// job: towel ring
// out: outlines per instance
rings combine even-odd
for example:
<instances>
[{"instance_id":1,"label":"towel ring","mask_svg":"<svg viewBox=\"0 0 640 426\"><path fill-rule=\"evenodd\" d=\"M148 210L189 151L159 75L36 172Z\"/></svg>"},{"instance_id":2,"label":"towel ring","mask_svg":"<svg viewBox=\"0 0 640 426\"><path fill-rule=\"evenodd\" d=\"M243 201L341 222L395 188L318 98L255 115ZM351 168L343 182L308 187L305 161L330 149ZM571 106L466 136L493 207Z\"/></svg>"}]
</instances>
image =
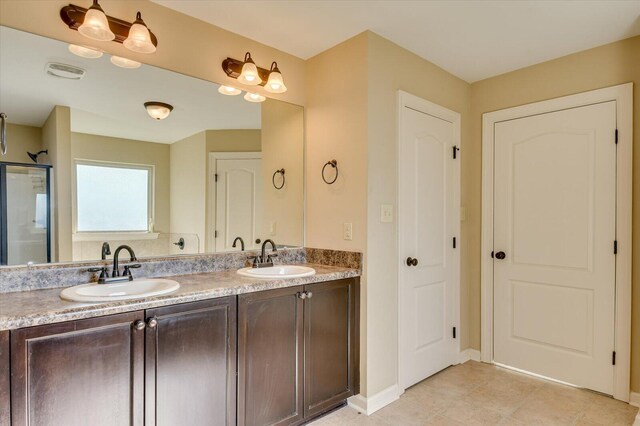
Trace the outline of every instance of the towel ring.
<instances>
[{"instance_id":1,"label":"towel ring","mask_svg":"<svg viewBox=\"0 0 640 426\"><path fill-rule=\"evenodd\" d=\"M336 181L338 177L339 173L337 165L337 161L335 159L330 161L329 161L323 166L322 171L322 177L325 183L329 184L330 185L336 182ZM335 169L335 176L333 180L329 181L326 179L325 174L325 170L327 166L330 166Z\"/></svg>"},{"instance_id":2,"label":"towel ring","mask_svg":"<svg viewBox=\"0 0 640 426\"><path fill-rule=\"evenodd\" d=\"M278 190L282 189L284 187L285 183L285 170L283 167L282 169L276 170L273 175L272 178L272 183L275 189L276 188ZM275 180L277 174L280 174L282 177L282 184L279 186L276 185Z\"/></svg>"}]
</instances>

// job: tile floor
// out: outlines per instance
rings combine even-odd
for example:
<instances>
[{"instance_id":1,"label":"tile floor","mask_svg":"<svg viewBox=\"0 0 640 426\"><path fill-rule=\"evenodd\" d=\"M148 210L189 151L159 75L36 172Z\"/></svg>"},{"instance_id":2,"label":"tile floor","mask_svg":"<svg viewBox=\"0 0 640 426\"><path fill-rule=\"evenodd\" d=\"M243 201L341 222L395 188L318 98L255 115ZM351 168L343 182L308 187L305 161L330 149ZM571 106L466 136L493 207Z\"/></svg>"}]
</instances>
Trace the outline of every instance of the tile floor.
<instances>
[{"instance_id":1,"label":"tile floor","mask_svg":"<svg viewBox=\"0 0 640 426\"><path fill-rule=\"evenodd\" d=\"M409 388L397 401L368 417L349 407L342 408L312 423L313 426L361 425L383 426L442 425L458 426L463 425L567 425L596 426L633 425L638 408L595 393L557 384L487 364L470 361L464 364L453 366Z\"/></svg>"}]
</instances>

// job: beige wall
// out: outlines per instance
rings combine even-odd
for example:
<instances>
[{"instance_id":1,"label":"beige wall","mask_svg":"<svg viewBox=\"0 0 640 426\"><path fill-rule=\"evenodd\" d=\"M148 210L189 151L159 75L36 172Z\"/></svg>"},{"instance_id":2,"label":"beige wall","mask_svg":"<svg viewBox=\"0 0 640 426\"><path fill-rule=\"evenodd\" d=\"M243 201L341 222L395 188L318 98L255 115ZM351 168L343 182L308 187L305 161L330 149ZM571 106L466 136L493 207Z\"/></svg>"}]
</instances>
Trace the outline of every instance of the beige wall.
<instances>
[{"instance_id":1,"label":"beige wall","mask_svg":"<svg viewBox=\"0 0 640 426\"><path fill-rule=\"evenodd\" d=\"M206 133L202 131L170 145L170 232L177 234L196 234L199 239L199 252L205 252L206 218L206 170L207 165L206 146Z\"/></svg>"},{"instance_id":2,"label":"beige wall","mask_svg":"<svg viewBox=\"0 0 640 426\"><path fill-rule=\"evenodd\" d=\"M72 233L71 174L71 151L70 108L63 106L54 106L42 129L43 148L49 151L49 160L52 166L52 225L51 230L52 242L52 261L61 262L67 262L72 260L72 246L71 237Z\"/></svg>"},{"instance_id":3,"label":"beige wall","mask_svg":"<svg viewBox=\"0 0 640 426\"><path fill-rule=\"evenodd\" d=\"M640 392L640 172L640 147L636 146L640 139L640 36L599 47L471 84L472 139L466 144L464 155L466 161L463 168L465 187L468 196L467 211L472 223L466 243L472 248L469 267L471 280L469 313L470 347L480 349L480 236L481 200L481 119L483 113L534 102L634 81L634 162L635 166L633 200L633 303L632 334L632 391Z\"/></svg>"},{"instance_id":4,"label":"beige wall","mask_svg":"<svg viewBox=\"0 0 640 426\"><path fill-rule=\"evenodd\" d=\"M272 239L278 244L301 246L304 241L304 113L302 107L288 103L268 100L263 103L261 108L262 136L263 205L262 220L262 235ZM285 186L278 191L272 184L273 173L281 168L285 168ZM275 223L275 232L271 233L271 223Z\"/></svg>"},{"instance_id":5,"label":"beige wall","mask_svg":"<svg viewBox=\"0 0 640 426\"><path fill-rule=\"evenodd\" d=\"M7 0L0 3L0 25L6 26L67 42L97 46L108 53L126 57L145 63L222 84L232 84L242 89L237 81L226 76L222 70L221 63L227 56L242 59L246 51L250 51L258 66L268 68L272 61L277 61L289 90L285 94L277 95L269 94L259 87L250 89L272 97L301 105L305 105L305 61L265 45L206 23L197 19L177 12L146 0L102 0L100 4L107 14L130 22L134 20L137 11L141 11L145 21L158 38L158 48L156 53L149 55L134 53L124 48L121 44L112 42L95 42L68 28L59 18L61 7L70 4L68 0ZM78 2L86 7L90 1Z\"/></svg>"},{"instance_id":6,"label":"beige wall","mask_svg":"<svg viewBox=\"0 0 640 426\"><path fill-rule=\"evenodd\" d=\"M234 129L230 130L206 130L206 152L259 152L262 150L261 145L261 129Z\"/></svg>"},{"instance_id":7,"label":"beige wall","mask_svg":"<svg viewBox=\"0 0 640 426\"><path fill-rule=\"evenodd\" d=\"M26 152L36 153L42 150L42 129L38 127L14 124L7 122L6 132L8 144L7 154L0 157L0 161L23 163L33 163ZM46 155L42 154L39 158L40 163L47 164L49 161Z\"/></svg>"},{"instance_id":8,"label":"beige wall","mask_svg":"<svg viewBox=\"0 0 640 426\"><path fill-rule=\"evenodd\" d=\"M154 232L168 233L170 228L169 219L169 206L170 202L169 189L169 159L170 145L96 135L72 132L71 137L71 160L78 159L93 160L154 166ZM72 162L72 172L74 166Z\"/></svg>"}]
</instances>

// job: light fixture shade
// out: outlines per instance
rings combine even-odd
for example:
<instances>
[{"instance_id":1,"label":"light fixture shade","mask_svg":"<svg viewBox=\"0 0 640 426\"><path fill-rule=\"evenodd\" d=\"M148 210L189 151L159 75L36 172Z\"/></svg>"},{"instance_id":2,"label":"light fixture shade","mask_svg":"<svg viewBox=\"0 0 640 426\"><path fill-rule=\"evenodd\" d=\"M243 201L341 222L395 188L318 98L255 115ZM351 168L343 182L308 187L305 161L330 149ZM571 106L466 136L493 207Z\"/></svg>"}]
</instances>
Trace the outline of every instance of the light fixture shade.
<instances>
[{"instance_id":1,"label":"light fixture shade","mask_svg":"<svg viewBox=\"0 0 640 426\"><path fill-rule=\"evenodd\" d=\"M144 105L150 117L157 120L162 120L168 117L173 109L173 106L169 104L161 102L152 101L150 102L145 102Z\"/></svg>"},{"instance_id":2,"label":"light fixture shade","mask_svg":"<svg viewBox=\"0 0 640 426\"><path fill-rule=\"evenodd\" d=\"M103 56L103 52L97 49L92 47L70 44L68 47L69 51L75 55L85 58L94 59L99 58Z\"/></svg>"},{"instance_id":3,"label":"light fixture shade","mask_svg":"<svg viewBox=\"0 0 640 426\"><path fill-rule=\"evenodd\" d=\"M139 68L142 64L139 62L128 59L123 57L115 56L111 56L110 60L112 64L113 64L119 67L129 69L135 69Z\"/></svg>"},{"instance_id":4,"label":"light fixture shade","mask_svg":"<svg viewBox=\"0 0 640 426\"><path fill-rule=\"evenodd\" d=\"M258 73L258 70L248 51L245 56L244 64L243 65L240 76L238 77L238 81L243 84L248 85L259 85L262 81Z\"/></svg>"},{"instance_id":5,"label":"light fixture shade","mask_svg":"<svg viewBox=\"0 0 640 426\"><path fill-rule=\"evenodd\" d=\"M282 75L280 71L277 66L277 62L273 62L272 64L267 83L266 82L265 90L272 93L283 93L287 91L287 89L284 83Z\"/></svg>"},{"instance_id":6,"label":"light fixture shade","mask_svg":"<svg viewBox=\"0 0 640 426\"><path fill-rule=\"evenodd\" d=\"M244 97L244 99L250 102L258 103L261 102L265 101L266 99L265 97L259 94L255 93L247 92Z\"/></svg>"},{"instance_id":7,"label":"light fixture shade","mask_svg":"<svg viewBox=\"0 0 640 426\"><path fill-rule=\"evenodd\" d=\"M221 85L218 90L218 92L224 95L232 96L239 95L242 91L233 87Z\"/></svg>"},{"instance_id":8,"label":"light fixture shade","mask_svg":"<svg viewBox=\"0 0 640 426\"><path fill-rule=\"evenodd\" d=\"M135 21L130 28L128 36L123 43L124 47L132 51L140 53L153 53L156 51L156 47L152 42L150 33L147 27L141 17L141 13L138 11Z\"/></svg>"},{"instance_id":9,"label":"light fixture shade","mask_svg":"<svg viewBox=\"0 0 640 426\"><path fill-rule=\"evenodd\" d=\"M115 35L110 29L106 15L99 5L97 0L94 0L92 5L85 14L84 22L78 27L78 31L83 35L91 39L102 41L110 41L115 39Z\"/></svg>"}]
</instances>

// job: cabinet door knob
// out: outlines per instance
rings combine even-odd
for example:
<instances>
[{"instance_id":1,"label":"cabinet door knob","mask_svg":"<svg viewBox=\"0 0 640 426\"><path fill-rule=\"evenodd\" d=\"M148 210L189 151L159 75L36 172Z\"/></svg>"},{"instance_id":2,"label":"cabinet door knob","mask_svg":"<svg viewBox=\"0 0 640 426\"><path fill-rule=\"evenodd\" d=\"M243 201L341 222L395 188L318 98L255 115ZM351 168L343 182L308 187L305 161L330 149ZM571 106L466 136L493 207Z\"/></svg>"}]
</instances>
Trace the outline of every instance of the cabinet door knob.
<instances>
[{"instance_id":1,"label":"cabinet door knob","mask_svg":"<svg viewBox=\"0 0 640 426\"><path fill-rule=\"evenodd\" d=\"M134 322L134 329L138 330L142 330L145 329L146 325L144 321L142 320L138 320Z\"/></svg>"},{"instance_id":2,"label":"cabinet door knob","mask_svg":"<svg viewBox=\"0 0 640 426\"><path fill-rule=\"evenodd\" d=\"M299 292L298 295L299 298L302 299L306 299L307 297L306 293L304 292Z\"/></svg>"},{"instance_id":3,"label":"cabinet door knob","mask_svg":"<svg viewBox=\"0 0 640 426\"><path fill-rule=\"evenodd\" d=\"M150 328L154 328L156 327L158 323L157 318L153 317L149 319L148 318L147 325Z\"/></svg>"},{"instance_id":4,"label":"cabinet door knob","mask_svg":"<svg viewBox=\"0 0 640 426\"><path fill-rule=\"evenodd\" d=\"M308 291L306 292L305 292L307 296L307 298L312 298L313 294L312 292Z\"/></svg>"}]
</instances>

